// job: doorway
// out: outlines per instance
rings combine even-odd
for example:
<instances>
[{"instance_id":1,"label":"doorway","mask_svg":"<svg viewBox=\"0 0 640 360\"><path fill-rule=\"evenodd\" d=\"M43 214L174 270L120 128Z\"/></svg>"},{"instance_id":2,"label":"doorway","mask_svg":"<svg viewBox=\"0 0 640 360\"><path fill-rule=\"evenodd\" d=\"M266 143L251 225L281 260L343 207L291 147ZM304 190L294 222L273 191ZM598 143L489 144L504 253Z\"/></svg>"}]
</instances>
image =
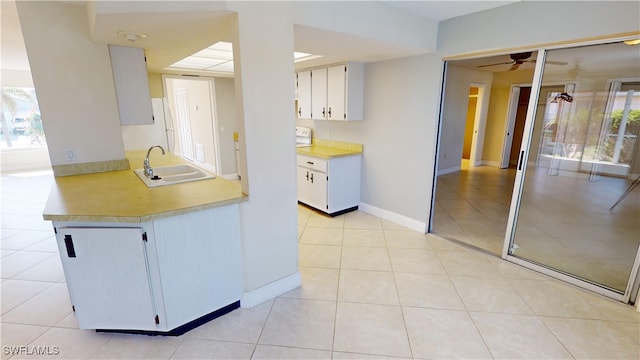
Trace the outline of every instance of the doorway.
<instances>
[{"instance_id":1,"label":"doorway","mask_svg":"<svg viewBox=\"0 0 640 360\"><path fill-rule=\"evenodd\" d=\"M172 115L173 122L168 129L169 143L175 145L170 147L170 151L188 160L196 162L200 166L216 174L220 174L220 151L219 146L215 90L215 80L211 78L194 78L177 76L175 77L164 77L165 92L168 100L168 106Z\"/></svg>"},{"instance_id":2,"label":"doorway","mask_svg":"<svg viewBox=\"0 0 640 360\"><path fill-rule=\"evenodd\" d=\"M470 160L473 141L473 137L474 131L476 114L477 110L478 94L478 88L472 85L470 88L465 129L464 137L463 141L462 160Z\"/></svg>"},{"instance_id":3,"label":"doorway","mask_svg":"<svg viewBox=\"0 0 640 360\"><path fill-rule=\"evenodd\" d=\"M510 77L516 73L499 74L509 69L498 69L494 72L484 71L470 71L470 67L476 67L457 61L447 62L445 94L441 127L441 132L433 216L431 220L431 231L441 236L498 256L502 253L515 172L511 169L500 169L499 164L501 148L495 145L502 144L505 122L501 123L495 119L507 119L503 111L501 115L496 109L509 100ZM524 69L525 75L517 74L519 82L530 74ZM501 60L485 59L484 63L495 63Z\"/></svg>"},{"instance_id":4,"label":"doorway","mask_svg":"<svg viewBox=\"0 0 640 360\"><path fill-rule=\"evenodd\" d=\"M486 117L488 105L486 101L486 97L487 93L485 84L480 84L472 83L469 88L469 92L466 115L462 148L461 164L461 168L468 166L481 166L484 137L484 132L486 125Z\"/></svg>"},{"instance_id":5,"label":"doorway","mask_svg":"<svg viewBox=\"0 0 640 360\"><path fill-rule=\"evenodd\" d=\"M531 89L531 86L521 86L513 85L511 91L509 111L504 145L501 162L501 168L515 167L517 163L521 145L524 127Z\"/></svg>"}]
</instances>

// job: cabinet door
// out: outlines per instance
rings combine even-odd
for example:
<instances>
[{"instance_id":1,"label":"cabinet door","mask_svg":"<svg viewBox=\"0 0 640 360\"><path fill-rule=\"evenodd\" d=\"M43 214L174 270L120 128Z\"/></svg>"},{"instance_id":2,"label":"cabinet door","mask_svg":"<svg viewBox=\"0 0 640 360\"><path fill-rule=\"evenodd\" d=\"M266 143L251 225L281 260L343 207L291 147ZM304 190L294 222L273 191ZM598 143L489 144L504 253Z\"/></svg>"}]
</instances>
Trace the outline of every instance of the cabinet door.
<instances>
[{"instance_id":1,"label":"cabinet door","mask_svg":"<svg viewBox=\"0 0 640 360\"><path fill-rule=\"evenodd\" d=\"M56 236L72 303L74 307L79 326L83 329L123 329L156 330L156 312L152 294L148 267L146 247L141 228L58 228Z\"/></svg>"},{"instance_id":2,"label":"cabinet door","mask_svg":"<svg viewBox=\"0 0 640 360\"><path fill-rule=\"evenodd\" d=\"M315 171L310 171L310 179L309 179L311 190L311 197L309 205L323 211L328 211L327 181L327 177L326 173Z\"/></svg>"},{"instance_id":3,"label":"cabinet door","mask_svg":"<svg viewBox=\"0 0 640 360\"><path fill-rule=\"evenodd\" d=\"M327 81L327 118L330 120L346 120L346 66L344 65L330 67L328 68Z\"/></svg>"},{"instance_id":4,"label":"cabinet door","mask_svg":"<svg viewBox=\"0 0 640 360\"><path fill-rule=\"evenodd\" d=\"M297 189L298 201L299 201L308 205L312 205L310 203L312 199L312 194L311 183L309 182L310 174L311 170L310 169L299 166L297 168Z\"/></svg>"},{"instance_id":5,"label":"cabinet door","mask_svg":"<svg viewBox=\"0 0 640 360\"><path fill-rule=\"evenodd\" d=\"M327 71L326 67L321 69L316 69L311 71L312 97L312 115L311 113L313 119L327 119Z\"/></svg>"},{"instance_id":6,"label":"cabinet door","mask_svg":"<svg viewBox=\"0 0 640 360\"><path fill-rule=\"evenodd\" d=\"M139 48L117 46L113 45L109 45L109 49L117 101L121 125L151 125L154 123L144 50Z\"/></svg>"},{"instance_id":7,"label":"cabinet door","mask_svg":"<svg viewBox=\"0 0 640 360\"><path fill-rule=\"evenodd\" d=\"M327 211L327 186L326 173L315 171L304 167L298 166L297 171L298 201L323 211Z\"/></svg>"},{"instance_id":8,"label":"cabinet door","mask_svg":"<svg viewBox=\"0 0 640 360\"><path fill-rule=\"evenodd\" d=\"M297 115L299 119L311 119L311 71L305 71L297 73L297 96L298 102Z\"/></svg>"}]
</instances>

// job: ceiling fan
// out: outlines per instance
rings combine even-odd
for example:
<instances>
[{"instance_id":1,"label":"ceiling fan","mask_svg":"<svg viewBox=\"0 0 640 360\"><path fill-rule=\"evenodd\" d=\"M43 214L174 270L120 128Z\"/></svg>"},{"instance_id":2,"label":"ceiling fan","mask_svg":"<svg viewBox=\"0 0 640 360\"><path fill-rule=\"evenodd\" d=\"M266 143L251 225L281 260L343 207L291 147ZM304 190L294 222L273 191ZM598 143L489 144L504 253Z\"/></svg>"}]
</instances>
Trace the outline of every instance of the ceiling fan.
<instances>
[{"instance_id":1,"label":"ceiling fan","mask_svg":"<svg viewBox=\"0 0 640 360\"><path fill-rule=\"evenodd\" d=\"M537 61L530 58L533 52L522 52L524 53L519 53L509 54L512 61L508 62L495 63L491 64L477 66L477 68L487 67L491 66L511 64L509 71L513 71L518 69L522 64L527 63L534 63ZM545 61L545 64L562 65L567 65L567 62L551 61Z\"/></svg>"}]
</instances>

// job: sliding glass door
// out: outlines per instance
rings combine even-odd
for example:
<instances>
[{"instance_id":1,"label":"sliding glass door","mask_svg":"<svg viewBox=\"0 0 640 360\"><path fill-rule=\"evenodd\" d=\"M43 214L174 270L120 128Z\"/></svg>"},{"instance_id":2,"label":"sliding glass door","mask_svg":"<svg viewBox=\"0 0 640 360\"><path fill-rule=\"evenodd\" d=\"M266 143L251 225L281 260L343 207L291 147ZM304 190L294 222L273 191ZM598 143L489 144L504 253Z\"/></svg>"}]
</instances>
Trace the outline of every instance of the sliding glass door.
<instances>
[{"instance_id":1,"label":"sliding glass door","mask_svg":"<svg viewBox=\"0 0 640 360\"><path fill-rule=\"evenodd\" d=\"M539 106L530 106L519 162L504 256L508 259L624 301L628 301L638 269L638 251L640 244L640 186L636 187L640 174L640 143L637 139L640 131L640 46L617 42L596 45L540 51L536 83L529 103ZM540 91L540 87L550 83L565 85L550 91ZM536 116L536 111L542 110L545 116Z\"/></svg>"}]
</instances>

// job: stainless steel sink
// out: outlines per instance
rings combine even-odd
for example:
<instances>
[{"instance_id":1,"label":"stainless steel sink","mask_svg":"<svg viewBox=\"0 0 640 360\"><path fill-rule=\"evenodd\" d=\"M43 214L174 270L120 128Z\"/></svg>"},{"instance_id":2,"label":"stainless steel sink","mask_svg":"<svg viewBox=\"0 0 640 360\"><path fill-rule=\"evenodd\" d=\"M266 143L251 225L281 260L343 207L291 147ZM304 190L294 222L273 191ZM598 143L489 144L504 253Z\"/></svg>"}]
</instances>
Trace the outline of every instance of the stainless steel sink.
<instances>
[{"instance_id":1,"label":"stainless steel sink","mask_svg":"<svg viewBox=\"0 0 640 360\"><path fill-rule=\"evenodd\" d=\"M207 179L212 179L216 176L192 165L186 164L179 164L181 165L162 166L153 168L154 177L150 178L144 175L144 169L134 169L135 174L149 187L154 187L170 185Z\"/></svg>"}]
</instances>

